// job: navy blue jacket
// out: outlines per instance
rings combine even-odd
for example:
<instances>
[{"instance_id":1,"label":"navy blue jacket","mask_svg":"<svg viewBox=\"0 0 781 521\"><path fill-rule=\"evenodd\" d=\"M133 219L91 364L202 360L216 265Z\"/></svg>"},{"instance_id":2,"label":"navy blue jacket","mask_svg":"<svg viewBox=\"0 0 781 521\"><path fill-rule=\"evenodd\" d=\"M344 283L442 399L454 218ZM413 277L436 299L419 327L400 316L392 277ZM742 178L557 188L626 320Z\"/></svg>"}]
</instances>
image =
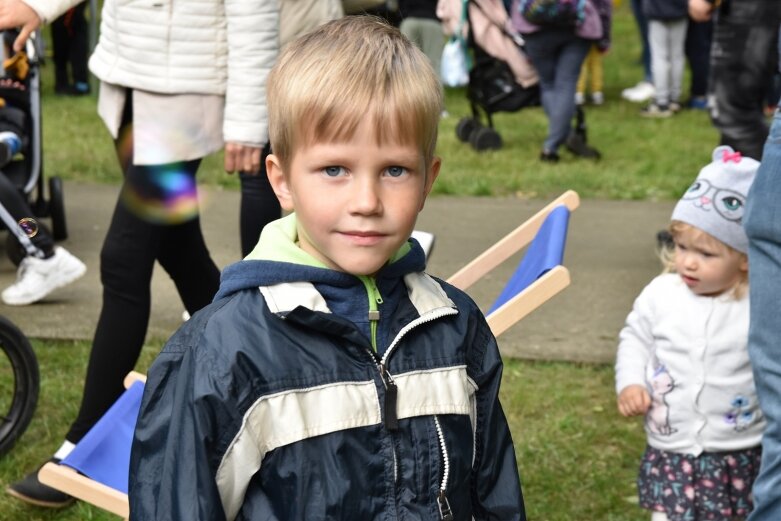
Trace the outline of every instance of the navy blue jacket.
<instances>
[{"instance_id":1,"label":"navy blue jacket","mask_svg":"<svg viewBox=\"0 0 781 521\"><path fill-rule=\"evenodd\" d=\"M216 302L197 313L169 340L149 372L131 455L130 510L132 520L374 520L385 519L526 520L511 436L498 397L502 366L497 346L480 310L466 294L423 273L424 255L415 240L410 251L369 280L321 268L264 260L246 260L226 268Z\"/></svg>"}]
</instances>

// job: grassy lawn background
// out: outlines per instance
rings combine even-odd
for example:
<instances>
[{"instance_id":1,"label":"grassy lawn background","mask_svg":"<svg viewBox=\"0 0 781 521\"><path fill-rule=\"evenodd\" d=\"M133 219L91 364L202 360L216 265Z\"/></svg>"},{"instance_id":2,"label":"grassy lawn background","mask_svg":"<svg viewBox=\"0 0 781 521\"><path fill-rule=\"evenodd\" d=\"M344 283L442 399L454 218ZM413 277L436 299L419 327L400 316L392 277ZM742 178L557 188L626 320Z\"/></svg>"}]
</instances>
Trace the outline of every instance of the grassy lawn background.
<instances>
[{"instance_id":1,"label":"grassy lawn background","mask_svg":"<svg viewBox=\"0 0 781 521\"><path fill-rule=\"evenodd\" d=\"M442 172L434 188L434 194L477 195L517 195L521 197L545 197L560 193L563 188L575 189L585 198L640 199L675 199L687 187L700 167L708 162L718 137L704 111L684 111L673 118L662 120L640 118L638 114L640 106L620 100L620 91L643 78L639 59L639 44L633 20L626 6L621 6L615 14L612 49L605 57L605 94L608 102L602 107L586 107L589 141L604 154L601 162L577 159L562 150L563 162L554 165L542 164L537 158L548 126L541 108L535 107L512 113L495 114L495 126L502 136L505 144L500 151L477 153L467 144L459 142L454 133L459 119L471 113L464 89L446 89L446 107L451 115L441 122L438 154L443 157ZM52 80L44 83L44 147L47 172L75 180L118 182L120 177L111 139L95 113L95 98L67 98L51 96ZM206 159L199 172L199 178L204 182L237 187L237 178L224 174L220 153ZM174 140L183 136L170 136Z\"/></svg>"},{"instance_id":2,"label":"grassy lawn background","mask_svg":"<svg viewBox=\"0 0 781 521\"><path fill-rule=\"evenodd\" d=\"M494 121L506 144L501 151L479 154L456 139L454 129L460 117L470 114L464 89L447 89L446 102L450 116L441 122L439 152L445 162L433 194L548 197L571 187L587 198L638 199L675 199L707 161L718 137L704 112L685 111L669 120L648 120L638 117L639 106L620 100L620 91L640 80L639 44L628 6L620 6L615 14L613 50L605 57L605 106L587 109L590 142L603 152L603 161L576 160L564 151L561 164L543 165L536 159L547 128L541 108L531 108L512 114L497 114ZM645 441L640 421L623 421L614 408L613 367L507 360L501 397L513 432L529 517L533 521L640 521L650 517L633 503L636 468ZM0 488L20 477L57 449L78 408L89 345L84 342L33 340L42 373L41 398L32 425L11 453L0 459ZM120 178L111 141L95 113L95 97L65 98L52 96L51 65L44 68L44 144L46 175L57 175L70 180L117 183ZM113 519L110 515L81 503L60 512L27 507L0 492L0 520L44 520ZM237 179L222 172L220 153L206 159L199 174L201 181L236 188ZM144 372L162 344L162 339L150 339L137 368Z\"/></svg>"}]
</instances>

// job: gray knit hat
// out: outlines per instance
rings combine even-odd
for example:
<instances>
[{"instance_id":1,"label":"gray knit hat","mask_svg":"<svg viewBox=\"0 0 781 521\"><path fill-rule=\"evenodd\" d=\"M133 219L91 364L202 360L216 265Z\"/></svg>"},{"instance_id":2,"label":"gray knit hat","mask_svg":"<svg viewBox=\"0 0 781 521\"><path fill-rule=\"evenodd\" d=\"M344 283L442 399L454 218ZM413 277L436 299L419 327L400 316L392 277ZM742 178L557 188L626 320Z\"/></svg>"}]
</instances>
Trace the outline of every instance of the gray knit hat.
<instances>
[{"instance_id":1,"label":"gray knit hat","mask_svg":"<svg viewBox=\"0 0 781 521\"><path fill-rule=\"evenodd\" d=\"M741 156L740 152L735 152L730 146L719 146L713 151L711 163L702 168L696 179L674 208L672 219L693 225L740 252L748 253L748 239L743 228L742 223L747 196L760 163L752 158Z\"/></svg>"}]
</instances>

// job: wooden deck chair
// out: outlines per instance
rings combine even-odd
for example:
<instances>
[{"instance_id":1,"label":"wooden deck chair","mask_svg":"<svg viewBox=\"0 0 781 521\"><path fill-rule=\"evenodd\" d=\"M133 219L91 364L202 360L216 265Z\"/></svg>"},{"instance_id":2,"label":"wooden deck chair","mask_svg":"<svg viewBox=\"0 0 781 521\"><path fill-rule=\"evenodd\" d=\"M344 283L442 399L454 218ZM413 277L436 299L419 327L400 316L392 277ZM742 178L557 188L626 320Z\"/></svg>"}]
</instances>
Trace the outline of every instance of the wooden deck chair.
<instances>
[{"instance_id":1,"label":"wooden deck chair","mask_svg":"<svg viewBox=\"0 0 781 521\"><path fill-rule=\"evenodd\" d=\"M528 249L505 288L486 314L487 322L496 337L570 284L569 271L562 264L570 212L579 207L579 195L570 189L508 234L449 278L448 282L464 291L503 262L528 245Z\"/></svg>"},{"instance_id":2,"label":"wooden deck chair","mask_svg":"<svg viewBox=\"0 0 781 521\"><path fill-rule=\"evenodd\" d=\"M500 334L569 284L569 271L561 265L569 212L578 207L579 199L575 192L569 191L551 203L452 276L448 281L464 290L525 246L531 243L518 268L487 315L489 325L496 336ZM128 488L128 472L133 432L139 410L145 375L133 372L125 378L126 391L61 463L46 463L39 472L39 479L42 483L124 518L129 517ZM433 243L433 234L427 251Z\"/></svg>"},{"instance_id":3,"label":"wooden deck chair","mask_svg":"<svg viewBox=\"0 0 781 521\"><path fill-rule=\"evenodd\" d=\"M417 240L422 248L427 259L429 259L433 249L435 242L435 235L429 232L421 230L413 230L411 237Z\"/></svg>"},{"instance_id":4,"label":"wooden deck chair","mask_svg":"<svg viewBox=\"0 0 781 521\"><path fill-rule=\"evenodd\" d=\"M128 471L130 463L130 451L134 429L140 407L144 384L146 376L132 371L125 379L126 390L76 446L69 455L58 464L50 462L45 464L39 472L38 477L42 483L124 518L129 517L128 486Z\"/></svg>"}]
</instances>

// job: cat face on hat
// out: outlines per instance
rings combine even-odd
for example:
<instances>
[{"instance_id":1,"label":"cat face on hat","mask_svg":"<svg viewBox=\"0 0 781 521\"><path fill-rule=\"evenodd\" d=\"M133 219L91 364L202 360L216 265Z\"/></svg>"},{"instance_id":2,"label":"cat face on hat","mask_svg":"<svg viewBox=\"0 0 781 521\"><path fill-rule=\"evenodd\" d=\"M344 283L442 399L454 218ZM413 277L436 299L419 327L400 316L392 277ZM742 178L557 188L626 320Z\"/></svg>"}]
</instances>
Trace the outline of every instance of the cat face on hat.
<instances>
[{"instance_id":1,"label":"cat face on hat","mask_svg":"<svg viewBox=\"0 0 781 521\"><path fill-rule=\"evenodd\" d=\"M757 161L751 158L745 157L728 146L720 146L713 151L712 162L702 169L694 182L684 194L673 211L672 219L690 224L702 230L735 249L745 253L748 248L748 240L742 227L742 222L747 196L759 165Z\"/></svg>"}]
</instances>

